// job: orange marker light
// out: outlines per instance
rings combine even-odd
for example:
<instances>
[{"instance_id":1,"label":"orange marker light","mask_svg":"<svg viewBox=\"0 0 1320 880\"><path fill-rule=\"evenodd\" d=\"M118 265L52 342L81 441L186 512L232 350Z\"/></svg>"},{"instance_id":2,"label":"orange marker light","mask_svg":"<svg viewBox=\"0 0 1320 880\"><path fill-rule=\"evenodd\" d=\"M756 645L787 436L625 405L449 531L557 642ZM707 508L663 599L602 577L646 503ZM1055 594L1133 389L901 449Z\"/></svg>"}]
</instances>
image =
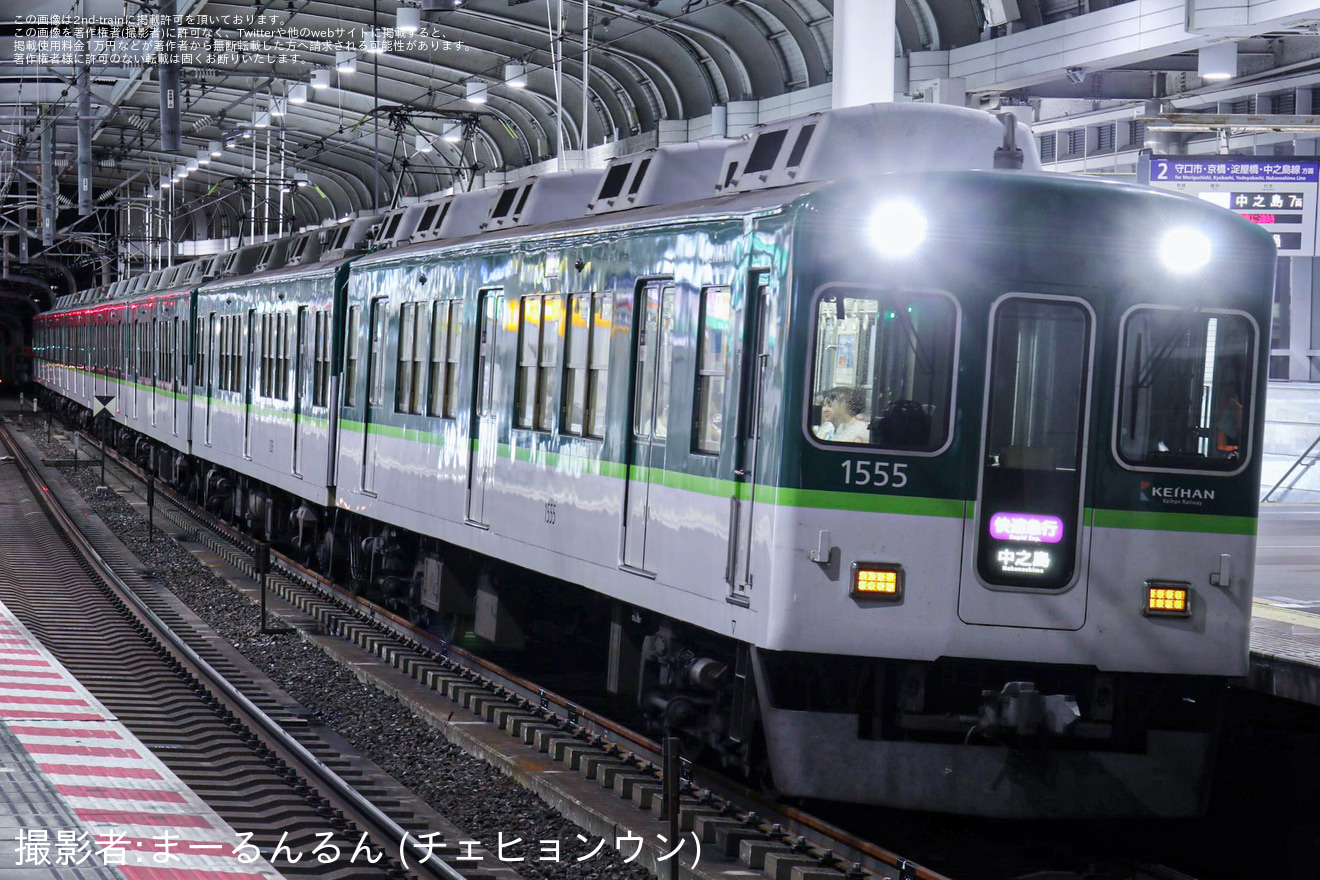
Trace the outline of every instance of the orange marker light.
<instances>
[{"instance_id":1,"label":"orange marker light","mask_svg":"<svg viewBox=\"0 0 1320 880\"><path fill-rule=\"evenodd\" d=\"M1190 585L1153 581L1147 583L1147 593L1145 606L1143 612L1148 615L1183 616L1190 616Z\"/></svg>"},{"instance_id":2,"label":"orange marker light","mask_svg":"<svg viewBox=\"0 0 1320 880\"><path fill-rule=\"evenodd\" d=\"M904 583L904 573L901 565L888 563L880 563L859 562L853 564L853 580L850 593L852 597L888 601L896 601L902 598Z\"/></svg>"}]
</instances>

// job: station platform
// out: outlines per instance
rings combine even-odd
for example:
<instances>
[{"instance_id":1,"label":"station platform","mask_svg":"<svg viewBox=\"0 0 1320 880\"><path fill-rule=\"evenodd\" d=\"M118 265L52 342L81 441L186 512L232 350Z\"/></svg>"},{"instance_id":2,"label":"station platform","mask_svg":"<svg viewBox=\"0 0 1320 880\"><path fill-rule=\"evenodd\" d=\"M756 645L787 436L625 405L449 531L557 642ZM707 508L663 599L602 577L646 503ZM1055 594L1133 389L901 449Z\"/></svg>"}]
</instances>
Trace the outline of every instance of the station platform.
<instances>
[{"instance_id":1,"label":"station platform","mask_svg":"<svg viewBox=\"0 0 1320 880\"><path fill-rule=\"evenodd\" d=\"M1253 689L1276 696L1320 706L1320 504L1287 504L1261 506L1257 549L1249 683Z\"/></svg>"},{"instance_id":2,"label":"station platform","mask_svg":"<svg viewBox=\"0 0 1320 880\"><path fill-rule=\"evenodd\" d=\"M276 880L283 876L263 860L245 861L252 849L240 851L241 837L158 759L47 651L9 609L0 603L0 880L64 880L75 877L93 880ZM0 578L22 576L0 564Z\"/></svg>"}]
</instances>

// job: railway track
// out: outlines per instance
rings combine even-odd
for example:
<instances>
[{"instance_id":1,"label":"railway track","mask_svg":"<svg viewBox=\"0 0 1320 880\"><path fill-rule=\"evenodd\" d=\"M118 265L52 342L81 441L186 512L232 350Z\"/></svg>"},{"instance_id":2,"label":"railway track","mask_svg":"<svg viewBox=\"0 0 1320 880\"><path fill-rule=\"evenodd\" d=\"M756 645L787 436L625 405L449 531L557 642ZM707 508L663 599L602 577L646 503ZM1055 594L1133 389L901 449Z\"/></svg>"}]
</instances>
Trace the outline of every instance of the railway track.
<instances>
[{"instance_id":1,"label":"railway track","mask_svg":"<svg viewBox=\"0 0 1320 880\"><path fill-rule=\"evenodd\" d=\"M284 554L272 551L268 587L272 595L313 620L318 631L349 642L435 693L438 712L452 719L454 707L466 709L506 734L511 744L535 749L562 767L574 770L618 796L609 808L593 798L596 824L604 820L622 828L660 815L663 783L661 744L470 652L446 643L402 618L337 585ZM698 767L681 781L680 818L682 830L700 838L707 854L713 846L733 871L759 870L771 877L788 878L795 866L806 870L810 878L945 880L944 876L881 846L844 831L804 811L772 803L729 778ZM257 579L257 543L165 485L154 486L156 520L208 549L222 564ZM110 449L108 473L145 501L147 475L135 464ZM453 740L491 760L488 738L475 750L471 735ZM646 847L651 870L665 866L655 858L661 850Z\"/></svg>"},{"instance_id":2,"label":"railway track","mask_svg":"<svg viewBox=\"0 0 1320 880\"><path fill-rule=\"evenodd\" d=\"M303 862L275 864L284 875L359 880L413 876L451 880L490 878L486 872L460 872L443 858L457 855L454 841L428 859L414 836L424 831L414 814L397 810L393 794L334 745L325 741L232 652L209 640L185 607L131 568L111 535L86 532L47 484L5 426L0 424L0 444L18 467L0 472L0 495L11 499L25 492L36 498L46 516L13 521L4 537L6 554L23 574L0 585L1 599L78 679L234 829L254 832L253 842L268 856L281 841ZM342 858L328 864L309 857L327 831L346 854L365 832L374 850L387 855L375 865Z\"/></svg>"}]
</instances>

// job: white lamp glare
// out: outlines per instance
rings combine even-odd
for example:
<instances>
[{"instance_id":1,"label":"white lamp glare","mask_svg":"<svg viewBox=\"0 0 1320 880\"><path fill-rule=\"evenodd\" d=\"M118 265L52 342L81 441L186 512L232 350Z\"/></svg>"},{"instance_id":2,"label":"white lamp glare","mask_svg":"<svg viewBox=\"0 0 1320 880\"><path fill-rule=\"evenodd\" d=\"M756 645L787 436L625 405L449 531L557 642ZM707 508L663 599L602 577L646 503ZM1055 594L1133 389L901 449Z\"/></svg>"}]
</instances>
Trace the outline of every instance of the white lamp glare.
<instances>
[{"instance_id":1,"label":"white lamp glare","mask_svg":"<svg viewBox=\"0 0 1320 880\"><path fill-rule=\"evenodd\" d=\"M221 141L217 140L214 140L209 142L209 149L211 157L216 158L220 157L223 151Z\"/></svg>"},{"instance_id":2,"label":"white lamp glare","mask_svg":"<svg viewBox=\"0 0 1320 880\"><path fill-rule=\"evenodd\" d=\"M460 124L451 122L443 124L441 139L449 143L459 143L462 139L462 128Z\"/></svg>"},{"instance_id":3,"label":"white lamp glare","mask_svg":"<svg viewBox=\"0 0 1320 880\"><path fill-rule=\"evenodd\" d=\"M311 85L314 90L324 90L329 88L330 82L330 73L328 69L323 68L312 71L311 76Z\"/></svg>"},{"instance_id":4,"label":"white lamp glare","mask_svg":"<svg viewBox=\"0 0 1320 880\"><path fill-rule=\"evenodd\" d=\"M197 156L197 161L200 166L205 166L210 164L211 160L211 155L208 148L203 147L198 149Z\"/></svg>"},{"instance_id":5,"label":"white lamp glare","mask_svg":"<svg viewBox=\"0 0 1320 880\"><path fill-rule=\"evenodd\" d=\"M1202 47L1198 52L1198 74L1203 80L1212 81L1220 81L1232 78L1237 75L1237 43L1230 41Z\"/></svg>"},{"instance_id":6,"label":"white lamp glare","mask_svg":"<svg viewBox=\"0 0 1320 880\"><path fill-rule=\"evenodd\" d=\"M297 83L289 89L288 99L289 103L298 105L307 103L308 99L308 86L303 83Z\"/></svg>"},{"instance_id":7,"label":"white lamp glare","mask_svg":"<svg viewBox=\"0 0 1320 880\"><path fill-rule=\"evenodd\" d=\"M477 80L468 80L465 84L465 96L468 101L475 104L483 104L487 102L488 98L488 88L485 82Z\"/></svg>"},{"instance_id":8,"label":"white lamp glare","mask_svg":"<svg viewBox=\"0 0 1320 880\"><path fill-rule=\"evenodd\" d=\"M357 56L351 51L338 51L336 54L336 70L341 74L346 75L355 73L357 70Z\"/></svg>"},{"instance_id":9,"label":"white lamp glare","mask_svg":"<svg viewBox=\"0 0 1320 880\"><path fill-rule=\"evenodd\" d=\"M420 30L421 22L421 10L415 7L402 5L398 9L396 15L396 30L403 34L415 34Z\"/></svg>"},{"instance_id":10,"label":"white lamp glare","mask_svg":"<svg viewBox=\"0 0 1320 880\"><path fill-rule=\"evenodd\" d=\"M928 222L924 214L913 204L905 200L892 200L881 204L872 216L869 229L873 243L882 254L889 257L904 257L912 254L927 236Z\"/></svg>"},{"instance_id":11,"label":"white lamp glare","mask_svg":"<svg viewBox=\"0 0 1320 880\"><path fill-rule=\"evenodd\" d=\"M1194 229L1184 227L1172 230L1165 235L1160 244L1159 251L1160 257L1167 269L1178 274L1190 274L1203 268L1210 260L1212 248L1209 238L1204 234Z\"/></svg>"},{"instance_id":12,"label":"white lamp glare","mask_svg":"<svg viewBox=\"0 0 1320 880\"><path fill-rule=\"evenodd\" d=\"M522 63L510 61L504 65L504 78L505 84L512 88L517 88L521 89L526 87L526 65Z\"/></svg>"},{"instance_id":13,"label":"white lamp glare","mask_svg":"<svg viewBox=\"0 0 1320 880\"><path fill-rule=\"evenodd\" d=\"M418 153L428 153L432 152L432 146L425 134L418 133L415 138L415 148Z\"/></svg>"}]
</instances>

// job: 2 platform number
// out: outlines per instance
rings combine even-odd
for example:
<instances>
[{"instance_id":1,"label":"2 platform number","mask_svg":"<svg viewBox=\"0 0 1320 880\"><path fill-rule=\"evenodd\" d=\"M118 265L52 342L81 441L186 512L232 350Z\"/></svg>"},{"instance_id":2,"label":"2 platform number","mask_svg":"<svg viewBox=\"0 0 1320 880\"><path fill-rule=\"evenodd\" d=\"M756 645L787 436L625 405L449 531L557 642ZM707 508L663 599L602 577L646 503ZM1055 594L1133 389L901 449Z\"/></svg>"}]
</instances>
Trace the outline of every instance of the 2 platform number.
<instances>
[{"instance_id":1,"label":"2 platform number","mask_svg":"<svg viewBox=\"0 0 1320 880\"><path fill-rule=\"evenodd\" d=\"M844 471L845 484L853 486L870 486L876 488L902 488L908 483L908 476L905 471L907 464L882 461L854 460L845 460L841 465Z\"/></svg>"}]
</instances>

